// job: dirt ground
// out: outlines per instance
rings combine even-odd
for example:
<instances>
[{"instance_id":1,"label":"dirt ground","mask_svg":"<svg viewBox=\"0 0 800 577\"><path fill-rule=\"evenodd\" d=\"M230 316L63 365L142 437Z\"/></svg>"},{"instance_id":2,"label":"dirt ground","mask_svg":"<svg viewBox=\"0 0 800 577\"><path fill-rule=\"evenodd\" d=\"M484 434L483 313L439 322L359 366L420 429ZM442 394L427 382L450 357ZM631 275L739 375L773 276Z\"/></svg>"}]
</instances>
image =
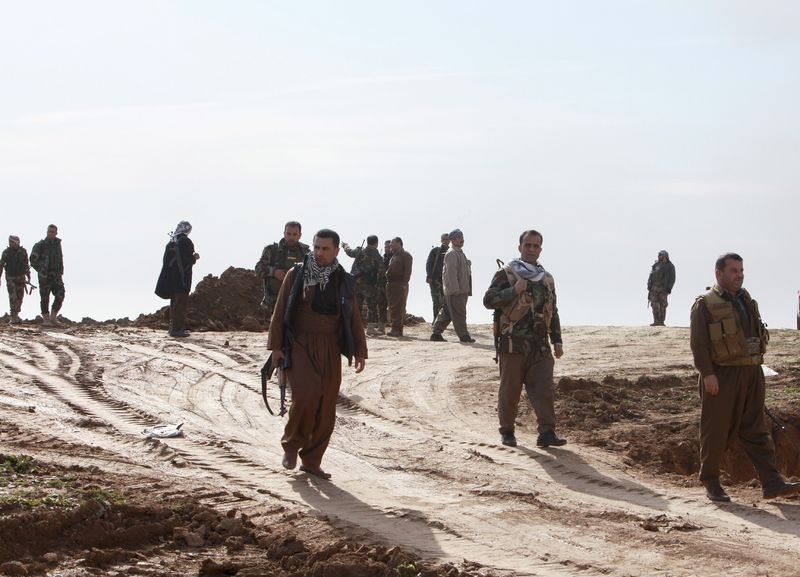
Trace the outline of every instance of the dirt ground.
<instances>
[{"instance_id":1,"label":"dirt ground","mask_svg":"<svg viewBox=\"0 0 800 577\"><path fill-rule=\"evenodd\" d=\"M537 449L534 414L525 402L519 415L516 448L501 447L496 427L497 370L489 325L469 327L477 343L429 342L427 326L409 327L405 338L370 337L367 369L359 375L345 368L336 429L323 466L334 475L328 482L280 468L282 419L268 415L260 395L259 369L265 358L265 332L196 332L188 339L171 339L161 329L85 323L54 329L30 324L0 328L0 572L9 575L205 575L426 576L531 575L694 576L795 574L800 532L800 500L763 501L751 467L738 448L731 451L724 466L733 504L708 503L696 481L698 398L686 328L566 327L564 356L557 364L559 433L570 440L563 448ZM800 331L774 331L766 362L780 374L768 379L768 406L788 430L774 429L781 469L789 476L800 476L797 447L800 443ZM183 424L184 437L156 440L143 436L143 429L160 423ZM277 407L277 385L270 383L270 402Z\"/></svg>"}]
</instances>

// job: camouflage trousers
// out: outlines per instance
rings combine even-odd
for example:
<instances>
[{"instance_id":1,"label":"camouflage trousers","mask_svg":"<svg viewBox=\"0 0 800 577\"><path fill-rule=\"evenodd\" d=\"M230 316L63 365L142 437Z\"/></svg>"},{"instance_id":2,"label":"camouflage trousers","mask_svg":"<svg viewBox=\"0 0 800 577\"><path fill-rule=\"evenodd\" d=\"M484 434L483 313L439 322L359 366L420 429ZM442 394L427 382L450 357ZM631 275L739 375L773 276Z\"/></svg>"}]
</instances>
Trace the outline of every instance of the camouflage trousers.
<instances>
[{"instance_id":1,"label":"camouflage trousers","mask_svg":"<svg viewBox=\"0 0 800 577\"><path fill-rule=\"evenodd\" d=\"M386 288L385 284L377 286L377 297L378 318L378 322L386 324L388 317L387 311L388 307L388 302L386 292Z\"/></svg>"},{"instance_id":2,"label":"camouflage trousers","mask_svg":"<svg viewBox=\"0 0 800 577\"><path fill-rule=\"evenodd\" d=\"M65 288L62 275L48 275L46 276L38 275L41 311L44 316L50 312L50 295L53 294L52 312L57 313L61 309L65 296Z\"/></svg>"},{"instance_id":3,"label":"camouflage trousers","mask_svg":"<svg viewBox=\"0 0 800 577\"><path fill-rule=\"evenodd\" d=\"M369 323L378 323L380 317L379 294L380 292L377 284L360 283L357 281L355 287L356 301L363 318Z\"/></svg>"},{"instance_id":4,"label":"camouflage trousers","mask_svg":"<svg viewBox=\"0 0 800 577\"><path fill-rule=\"evenodd\" d=\"M445 300L443 290L443 285L441 280L431 280L430 285L430 291L432 300L433 312L433 322L435 322L440 312L445 305Z\"/></svg>"},{"instance_id":5,"label":"camouflage trousers","mask_svg":"<svg viewBox=\"0 0 800 577\"><path fill-rule=\"evenodd\" d=\"M665 320L667 305L668 307L668 293L660 288L655 287L649 290L648 298L653 315L654 320L654 324L663 324Z\"/></svg>"},{"instance_id":6,"label":"camouflage trousers","mask_svg":"<svg viewBox=\"0 0 800 577\"><path fill-rule=\"evenodd\" d=\"M9 296L10 312L12 315L20 313L22 303L25 293L26 279L25 275L6 277L6 284Z\"/></svg>"}]
</instances>

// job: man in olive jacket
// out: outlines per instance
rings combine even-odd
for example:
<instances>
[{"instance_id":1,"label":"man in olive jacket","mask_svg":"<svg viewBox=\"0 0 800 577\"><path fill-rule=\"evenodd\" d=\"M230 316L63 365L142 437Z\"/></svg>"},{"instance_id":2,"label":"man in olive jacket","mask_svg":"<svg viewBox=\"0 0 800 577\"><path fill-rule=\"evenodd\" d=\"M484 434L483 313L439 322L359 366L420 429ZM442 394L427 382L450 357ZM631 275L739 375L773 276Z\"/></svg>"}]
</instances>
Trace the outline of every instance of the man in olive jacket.
<instances>
[{"instance_id":1,"label":"man in olive jacket","mask_svg":"<svg viewBox=\"0 0 800 577\"><path fill-rule=\"evenodd\" d=\"M63 281L64 266L61 239L57 237L58 229L56 225L50 224L47 228L46 238L39 241L33 246L30 256L30 266L37 271L40 296L41 316L43 324L60 325L57 316L62 306L65 296L65 289ZM52 309L50 309L50 294L53 295Z\"/></svg>"},{"instance_id":2,"label":"man in olive jacket","mask_svg":"<svg viewBox=\"0 0 800 577\"><path fill-rule=\"evenodd\" d=\"M4 250L0 259L0 275L5 271L11 315L10 324L17 324L21 322L19 314L25 293L25 286L30 280L30 270L27 252L25 248L20 246L20 240L18 236L10 235L9 240L9 246Z\"/></svg>"}]
</instances>

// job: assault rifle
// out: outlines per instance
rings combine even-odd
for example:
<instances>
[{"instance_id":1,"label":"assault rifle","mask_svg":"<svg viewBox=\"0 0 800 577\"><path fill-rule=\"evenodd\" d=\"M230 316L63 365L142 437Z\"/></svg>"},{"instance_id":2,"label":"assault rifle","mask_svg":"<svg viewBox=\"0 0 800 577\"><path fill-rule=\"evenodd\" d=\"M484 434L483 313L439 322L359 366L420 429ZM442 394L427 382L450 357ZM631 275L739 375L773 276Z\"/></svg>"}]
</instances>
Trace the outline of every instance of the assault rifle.
<instances>
[{"instance_id":1,"label":"assault rifle","mask_svg":"<svg viewBox=\"0 0 800 577\"><path fill-rule=\"evenodd\" d=\"M764 410L766 414L785 435L786 438L792 446L796 451L800 452L800 449L794 441L783 423L764 405Z\"/></svg>"},{"instance_id":2,"label":"assault rifle","mask_svg":"<svg viewBox=\"0 0 800 577\"><path fill-rule=\"evenodd\" d=\"M268 411L271 415L276 416L269 404L267 393L267 383L277 368L278 374L278 378L280 393L280 408L277 416L281 416L285 415L287 411L286 406L286 386L287 384L284 372L280 367L273 367L271 354L261 369L262 397Z\"/></svg>"},{"instance_id":3,"label":"assault rifle","mask_svg":"<svg viewBox=\"0 0 800 577\"><path fill-rule=\"evenodd\" d=\"M28 295L31 295L33 291L37 289L38 287L30 282L30 280L27 280L25 284L25 289L24 289Z\"/></svg>"}]
</instances>

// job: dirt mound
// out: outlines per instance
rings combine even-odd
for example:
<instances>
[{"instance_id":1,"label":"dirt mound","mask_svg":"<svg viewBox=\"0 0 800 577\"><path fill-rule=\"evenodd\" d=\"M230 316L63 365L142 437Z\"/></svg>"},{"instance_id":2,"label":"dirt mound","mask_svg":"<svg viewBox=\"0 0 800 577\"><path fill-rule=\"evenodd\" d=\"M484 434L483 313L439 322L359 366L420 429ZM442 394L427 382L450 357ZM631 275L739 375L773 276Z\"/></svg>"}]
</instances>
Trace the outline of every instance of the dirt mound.
<instances>
[{"instance_id":1,"label":"dirt mound","mask_svg":"<svg viewBox=\"0 0 800 577\"><path fill-rule=\"evenodd\" d=\"M263 309L260 305L263 295L263 282L252 270L241 268L229 267L218 277L209 274L197 284L194 292L190 294L187 315L187 325L189 330L204 331L244 331L257 332L267 330L267 320ZM169 324L169 306L166 306L149 315L142 314L130 324L134 326L162 329L167 329ZM116 319L114 323L124 325L127 319Z\"/></svg>"},{"instance_id":2,"label":"dirt mound","mask_svg":"<svg viewBox=\"0 0 800 577\"><path fill-rule=\"evenodd\" d=\"M674 473L680 475L695 475L699 470L699 428L700 404L696 378L682 378L672 375L663 375L655 377L642 376L635 380L607 376L600 381L564 377L559 380L556 406L560 425L578 441L624 454L629 464L664 473ZM781 404L782 410L773 412L784 429L771 420L767 420L776 443L778 467L787 476L800 476L800 407ZM746 482L755 479L755 472L740 443L736 441L723 459L722 466L727 481Z\"/></svg>"}]
</instances>

